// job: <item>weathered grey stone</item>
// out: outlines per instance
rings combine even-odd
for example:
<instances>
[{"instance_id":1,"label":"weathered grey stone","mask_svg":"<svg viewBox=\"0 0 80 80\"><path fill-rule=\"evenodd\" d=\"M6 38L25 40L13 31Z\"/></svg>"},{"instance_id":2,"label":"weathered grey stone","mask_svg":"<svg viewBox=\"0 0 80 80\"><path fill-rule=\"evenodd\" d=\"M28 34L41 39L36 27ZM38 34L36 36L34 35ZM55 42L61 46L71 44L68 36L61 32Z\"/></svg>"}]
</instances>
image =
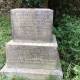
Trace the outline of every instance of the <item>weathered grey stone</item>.
<instances>
[{"instance_id":1,"label":"weathered grey stone","mask_svg":"<svg viewBox=\"0 0 80 80\"><path fill-rule=\"evenodd\" d=\"M49 9L15 9L11 11L11 15L13 35L13 40L9 41L6 45L6 64L0 72L0 73L4 73L7 77L17 74L17 75L25 77L29 79L30 80L48 80L50 75L54 76L56 79L57 80L62 80L63 76L60 63L58 52L57 47L58 49L58 47L55 35L52 36L52 31L51 33L52 28L53 16L53 11Z\"/></svg>"},{"instance_id":2,"label":"weathered grey stone","mask_svg":"<svg viewBox=\"0 0 80 80\"><path fill-rule=\"evenodd\" d=\"M58 64L56 63L58 63L57 59L58 61L57 56L58 56L57 51L57 43L56 42L50 43L32 43L20 42L18 43L16 42L11 41L7 43L6 46L6 53L7 63L8 67L15 67L19 68L19 67L24 68L28 67L26 68L33 68L37 69L35 68L42 69L56 69Z\"/></svg>"},{"instance_id":3,"label":"weathered grey stone","mask_svg":"<svg viewBox=\"0 0 80 80\"><path fill-rule=\"evenodd\" d=\"M15 41L24 40L28 41L26 40L37 41L51 42L52 40L52 32L53 18L53 10L47 9L15 9L11 10L11 16L12 24L13 36L13 40Z\"/></svg>"},{"instance_id":4,"label":"weathered grey stone","mask_svg":"<svg viewBox=\"0 0 80 80\"><path fill-rule=\"evenodd\" d=\"M51 75L56 79L53 79L53 80L57 79L55 80L63 80L63 77L62 70L59 69L53 70L40 69L36 69L24 68L10 68L6 66L8 65L3 66L5 67L0 71L1 72L7 76L8 77L10 77L16 75L27 78L29 80L49 80L49 78Z\"/></svg>"}]
</instances>

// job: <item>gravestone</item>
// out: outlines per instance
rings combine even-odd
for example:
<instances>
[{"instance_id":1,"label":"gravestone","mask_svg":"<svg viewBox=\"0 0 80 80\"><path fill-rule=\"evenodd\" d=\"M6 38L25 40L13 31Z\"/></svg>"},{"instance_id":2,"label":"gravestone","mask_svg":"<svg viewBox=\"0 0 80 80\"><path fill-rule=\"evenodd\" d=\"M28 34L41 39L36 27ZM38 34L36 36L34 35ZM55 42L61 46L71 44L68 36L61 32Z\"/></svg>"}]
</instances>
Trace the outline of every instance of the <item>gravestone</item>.
<instances>
[{"instance_id":1,"label":"gravestone","mask_svg":"<svg viewBox=\"0 0 80 80\"><path fill-rule=\"evenodd\" d=\"M53 10L47 9L14 9L12 10L11 11L11 16L12 28L12 32L13 40L9 41L6 45L6 64L0 72L5 72L3 73L7 76L10 76L16 74L20 76L26 77L30 80L47 80L51 74L53 76L57 79L55 80L62 80L63 76L60 64L60 62L57 48L58 48L55 35L52 35L53 16Z\"/></svg>"}]
</instances>

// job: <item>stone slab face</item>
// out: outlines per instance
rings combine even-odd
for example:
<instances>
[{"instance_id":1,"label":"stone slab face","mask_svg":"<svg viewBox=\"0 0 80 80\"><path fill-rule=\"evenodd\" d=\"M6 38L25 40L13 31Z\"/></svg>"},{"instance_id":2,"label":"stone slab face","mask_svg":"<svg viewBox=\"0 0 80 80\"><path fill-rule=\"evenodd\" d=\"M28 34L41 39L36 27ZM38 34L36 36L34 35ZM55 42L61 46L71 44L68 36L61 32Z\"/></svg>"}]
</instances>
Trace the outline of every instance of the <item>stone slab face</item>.
<instances>
[{"instance_id":1,"label":"stone slab face","mask_svg":"<svg viewBox=\"0 0 80 80\"><path fill-rule=\"evenodd\" d=\"M20 43L22 42L19 43L11 41L10 42L6 44L6 53L7 63L8 67L11 67L20 68L18 67L23 68L32 68L37 69L35 68L42 69L56 69L57 67L57 62L58 64L57 59L58 61L57 56L57 44L55 43L46 43L48 44L44 43Z\"/></svg>"},{"instance_id":2,"label":"stone slab face","mask_svg":"<svg viewBox=\"0 0 80 80\"><path fill-rule=\"evenodd\" d=\"M29 40L34 41L38 41L51 42L52 40L52 33L53 19L53 10L47 9L13 9L15 10L11 10L11 18L12 22L13 40L17 41L22 40L31 41Z\"/></svg>"}]
</instances>

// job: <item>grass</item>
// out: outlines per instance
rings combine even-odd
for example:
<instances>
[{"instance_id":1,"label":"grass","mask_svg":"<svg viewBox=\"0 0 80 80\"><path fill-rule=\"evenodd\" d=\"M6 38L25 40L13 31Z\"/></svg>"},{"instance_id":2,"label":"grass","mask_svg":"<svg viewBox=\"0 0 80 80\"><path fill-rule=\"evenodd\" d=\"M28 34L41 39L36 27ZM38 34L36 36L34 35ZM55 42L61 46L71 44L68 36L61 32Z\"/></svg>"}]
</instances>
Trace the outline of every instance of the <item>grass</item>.
<instances>
[{"instance_id":1,"label":"grass","mask_svg":"<svg viewBox=\"0 0 80 80\"><path fill-rule=\"evenodd\" d=\"M11 27L10 16L7 14L1 14L0 17L0 70L2 68L5 63L6 56L5 55L5 44L12 38L11 35Z\"/></svg>"},{"instance_id":2,"label":"grass","mask_svg":"<svg viewBox=\"0 0 80 80\"><path fill-rule=\"evenodd\" d=\"M0 80L29 80L27 79L16 75L11 77L7 77L4 75L0 75Z\"/></svg>"}]
</instances>

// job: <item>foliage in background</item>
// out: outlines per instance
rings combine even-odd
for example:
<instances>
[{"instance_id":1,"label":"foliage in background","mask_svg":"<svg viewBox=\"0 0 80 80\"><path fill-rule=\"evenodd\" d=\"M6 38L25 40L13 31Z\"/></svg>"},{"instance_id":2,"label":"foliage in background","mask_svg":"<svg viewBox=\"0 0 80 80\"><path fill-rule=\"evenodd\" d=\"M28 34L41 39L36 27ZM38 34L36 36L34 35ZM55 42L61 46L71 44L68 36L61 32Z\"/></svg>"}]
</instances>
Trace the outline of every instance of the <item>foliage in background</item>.
<instances>
[{"instance_id":1,"label":"foliage in background","mask_svg":"<svg viewBox=\"0 0 80 80\"><path fill-rule=\"evenodd\" d=\"M62 65L63 70L65 79L67 80L71 80L73 78L74 74L72 68L76 65L78 65L79 67L80 63L80 18L78 18L74 15L75 16L64 14L60 16L57 16L56 20L56 24L57 23L53 29L53 33L55 33L57 37L59 47L59 51ZM76 78L75 80L77 80Z\"/></svg>"},{"instance_id":2,"label":"foliage in background","mask_svg":"<svg viewBox=\"0 0 80 80\"><path fill-rule=\"evenodd\" d=\"M75 75L77 75L71 80L80 80L80 66L76 65L75 66L73 69Z\"/></svg>"},{"instance_id":3,"label":"foliage in background","mask_svg":"<svg viewBox=\"0 0 80 80\"><path fill-rule=\"evenodd\" d=\"M72 12L75 12L78 16L80 12L80 0L48 0L48 6L49 8L54 10L55 12L55 14L60 14L61 15L63 13L67 13L72 14Z\"/></svg>"},{"instance_id":4,"label":"foliage in background","mask_svg":"<svg viewBox=\"0 0 80 80\"><path fill-rule=\"evenodd\" d=\"M19 7L28 8L42 8L43 6L43 4L44 0L15 0L13 1L17 4L15 5L19 5Z\"/></svg>"},{"instance_id":5,"label":"foliage in background","mask_svg":"<svg viewBox=\"0 0 80 80\"><path fill-rule=\"evenodd\" d=\"M55 13L56 14L60 14L61 15L63 13L67 13L72 14L74 11L78 16L80 12L80 0L48 0L48 8L53 9ZM47 0L12 0L14 4L13 3L14 8L18 8L16 7L23 8L42 8L45 1L45 4Z\"/></svg>"}]
</instances>

